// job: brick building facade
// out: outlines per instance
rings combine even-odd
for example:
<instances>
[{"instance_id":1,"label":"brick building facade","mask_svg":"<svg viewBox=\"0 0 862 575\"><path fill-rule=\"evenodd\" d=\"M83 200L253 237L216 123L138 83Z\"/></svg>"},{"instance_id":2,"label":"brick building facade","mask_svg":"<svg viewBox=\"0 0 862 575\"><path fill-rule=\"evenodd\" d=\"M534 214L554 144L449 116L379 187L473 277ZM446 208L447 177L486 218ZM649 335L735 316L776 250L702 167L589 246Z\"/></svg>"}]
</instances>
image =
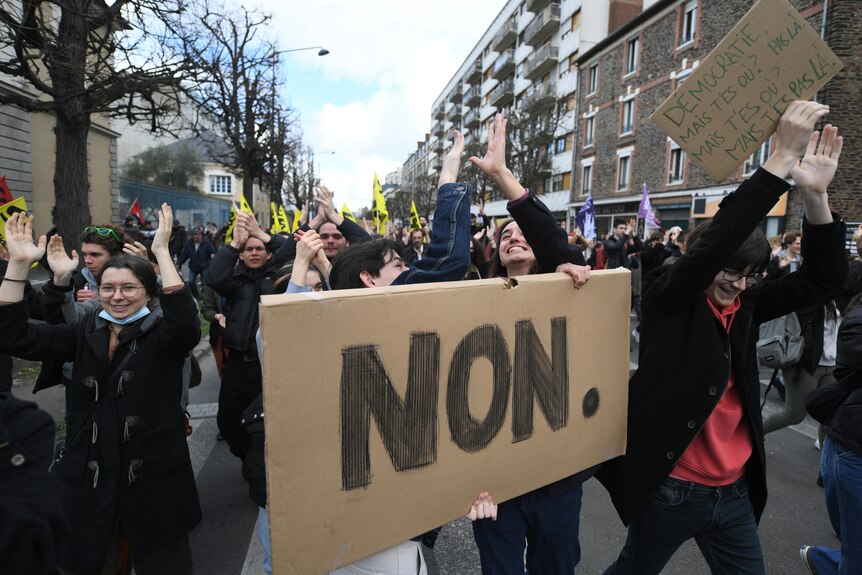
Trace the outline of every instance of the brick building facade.
<instances>
[{"instance_id":1,"label":"brick building facade","mask_svg":"<svg viewBox=\"0 0 862 575\"><path fill-rule=\"evenodd\" d=\"M714 181L648 118L753 5L752 0L659 0L578 58L579 74L576 137L573 172L577 175L570 203L570 222L591 191L596 203L598 233L606 232L615 217L636 216L643 182L648 186L653 207L659 213L663 226L688 225L689 220L711 215L722 197L733 190L768 157L768 141L725 181ZM846 67L818 95L818 100L831 105L829 121L843 129L846 144L837 176L830 192L832 204L849 221L862 221L862 203L857 192L862 186L862 149L854 129L862 110L858 40L862 35L862 3L855 0L790 0L816 31L823 29L823 37ZM767 218L766 231L768 235L800 227L801 208L798 196L784 199Z\"/></svg>"}]
</instances>

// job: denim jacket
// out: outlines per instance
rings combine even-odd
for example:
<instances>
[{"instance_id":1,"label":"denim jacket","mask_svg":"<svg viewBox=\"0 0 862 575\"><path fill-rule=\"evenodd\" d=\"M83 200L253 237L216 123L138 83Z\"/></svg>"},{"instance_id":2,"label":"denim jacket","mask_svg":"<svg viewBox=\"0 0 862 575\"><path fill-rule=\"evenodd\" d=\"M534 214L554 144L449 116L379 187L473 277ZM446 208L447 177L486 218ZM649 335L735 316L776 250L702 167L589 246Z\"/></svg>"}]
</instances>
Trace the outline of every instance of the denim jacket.
<instances>
[{"instance_id":1,"label":"denim jacket","mask_svg":"<svg viewBox=\"0 0 862 575\"><path fill-rule=\"evenodd\" d=\"M399 285L461 280L470 266L470 223L469 219L472 189L468 184L462 183L443 184L438 191L430 242L422 259L414 262L396 278L392 285Z\"/></svg>"}]
</instances>

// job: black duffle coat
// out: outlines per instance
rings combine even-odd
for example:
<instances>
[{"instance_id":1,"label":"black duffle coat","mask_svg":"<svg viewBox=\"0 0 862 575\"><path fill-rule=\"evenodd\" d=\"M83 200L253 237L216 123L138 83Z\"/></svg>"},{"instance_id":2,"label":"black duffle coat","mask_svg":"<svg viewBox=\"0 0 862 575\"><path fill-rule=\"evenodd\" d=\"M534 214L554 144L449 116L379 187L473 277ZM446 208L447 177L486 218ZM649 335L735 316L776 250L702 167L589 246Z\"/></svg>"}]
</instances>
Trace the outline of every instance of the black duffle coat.
<instances>
[{"instance_id":1,"label":"black duffle coat","mask_svg":"<svg viewBox=\"0 0 862 575\"><path fill-rule=\"evenodd\" d=\"M187 534L202 518L186 437L181 402L183 361L201 338L197 308L187 285L179 290L159 296L161 308L122 330L112 360L108 361L109 323L95 314L74 325L40 325L29 323L25 301L0 307L0 349L18 357L34 360L74 361L73 377L67 388L67 439L59 470L63 507L72 530L62 543L57 566L73 572L99 572L108 550L116 513L120 516L133 556L139 558Z\"/></svg>"}]
</instances>

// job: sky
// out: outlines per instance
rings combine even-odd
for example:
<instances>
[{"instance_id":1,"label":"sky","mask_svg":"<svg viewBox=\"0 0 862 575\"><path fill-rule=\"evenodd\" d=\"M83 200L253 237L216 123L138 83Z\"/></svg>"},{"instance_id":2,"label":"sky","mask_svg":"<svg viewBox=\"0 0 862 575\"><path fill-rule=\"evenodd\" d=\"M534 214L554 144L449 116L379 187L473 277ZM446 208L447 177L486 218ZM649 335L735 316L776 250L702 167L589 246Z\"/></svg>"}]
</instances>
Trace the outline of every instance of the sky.
<instances>
[{"instance_id":1,"label":"sky","mask_svg":"<svg viewBox=\"0 0 862 575\"><path fill-rule=\"evenodd\" d=\"M315 162L323 183L334 190L337 208L346 202L354 213L371 204L373 178L376 171L382 185L386 175L402 165L430 129L432 105L503 7L507 0L284 0L257 0L256 4L245 3L247 7L256 6L272 15L272 27L281 50L323 45L331 53L320 58L315 50L286 53L282 58L285 78L282 99L299 112L304 142L315 150Z\"/></svg>"}]
</instances>

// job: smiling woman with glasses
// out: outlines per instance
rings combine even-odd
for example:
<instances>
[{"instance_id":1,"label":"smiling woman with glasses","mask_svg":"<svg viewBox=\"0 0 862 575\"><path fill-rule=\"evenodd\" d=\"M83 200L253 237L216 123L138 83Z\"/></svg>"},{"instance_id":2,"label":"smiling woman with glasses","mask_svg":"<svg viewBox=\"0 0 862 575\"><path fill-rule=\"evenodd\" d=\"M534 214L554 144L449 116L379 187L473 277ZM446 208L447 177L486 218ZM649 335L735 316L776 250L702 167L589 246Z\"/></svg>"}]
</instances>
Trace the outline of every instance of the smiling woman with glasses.
<instances>
[{"instance_id":1,"label":"smiling woman with glasses","mask_svg":"<svg viewBox=\"0 0 862 575\"><path fill-rule=\"evenodd\" d=\"M49 325L28 323L22 283L32 263L46 254L56 289L72 291L71 278L78 266L78 252L67 254L59 235L33 242L32 219L13 215L6 227L10 263L0 289L0 318L0 349L23 358L75 363L66 392L66 437L61 458L55 463L63 509L71 528L60 547L56 562L61 574L117 571L120 539L127 539L136 572L164 572L163 566L171 564L171 573L189 575L193 572L188 532L200 522L201 514L187 443L181 399L185 358L201 338L196 302L174 267L168 247L171 235L172 210L164 203L159 214L159 227L151 246L162 273L161 290L151 263L142 257L122 254L111 257L96 272L99 308L73 324ZM88 241L107 238L111 243L122 237L114 229L89 227L83 233Z\"/></svg>"}]
</instances>

